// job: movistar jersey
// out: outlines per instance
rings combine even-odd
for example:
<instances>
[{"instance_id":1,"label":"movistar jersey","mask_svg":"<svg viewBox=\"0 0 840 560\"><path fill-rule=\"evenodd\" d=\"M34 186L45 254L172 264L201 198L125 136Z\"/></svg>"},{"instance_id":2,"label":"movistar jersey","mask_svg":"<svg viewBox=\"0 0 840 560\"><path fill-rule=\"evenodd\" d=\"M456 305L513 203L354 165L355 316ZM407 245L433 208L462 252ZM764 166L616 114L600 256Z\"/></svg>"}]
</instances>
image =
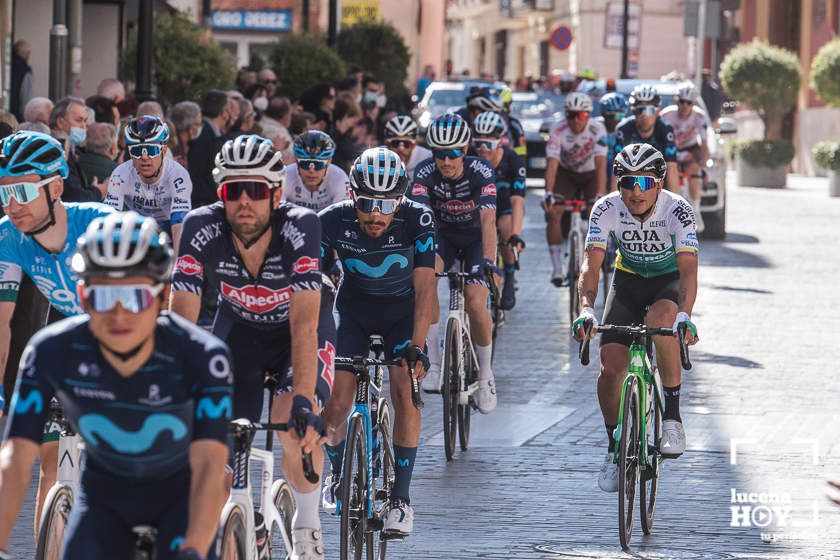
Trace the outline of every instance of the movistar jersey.
<instances>
[{"instance_id":1,"label":"movistar jersey","mask_svg":"<svg viewBox=\"0 0 840 560\"><path fill-rule=\"evenodd\" d=\"M609 235L615 240L618 253L616 264L617 269L649 278L677 271L676 255L697 256L699 249L692 206L680 196L662 189L657 199L654 210L649 218L642 222L633 217L622 200L619 192L610 193L597 201L591 213L585 246L586 250L606 251Z\"/></svg>"},{"instance_id":2,"label":"movistar jersey","mask_svg":"<svg viewBox=\"0 0 840 560\"><path fill-rule=\"evenodd\" d=\"M326 270L332 261L332 256L336 251L344 271L344 278L338 298L356 295L379 300L404 298L413 294L413 269L423 267L434 268L435 254L435 225L432 213L427 207L410 200L404 200L387 230L378 238L370 237L362 229L351 200L335 204L320 212L322 231L321 242Z\"/></svg>"},{"instance_id":3,"label":"movistar jersey","mask_svg":"<svg viewBox=\"0 0 840 560\"><path fill-rule=\"evenodd\" d=\"M524 197L526 193L526 168L524 158L518 155L509 146L504 146L502 159L499 164L495 169L496 179L496 186L498 191L509 189L511 196L517 196Z\"/></svg>"},{"instance_id":4,"label":"movistar jersey","mask_svg":"<svg viewBox=\"0 0 840 560\"><path fill-rule=\"evenodd\" d=\"M30 341L22 357L16 390L10 406L11 415L6 436L24 438L40 444L50 399L57 396L69 425L84 439L88 465L121 477L141 479L163 479L187 467L189 446L194 440L209 439L224 443L231 414L232 378L228 349L222 341L178 316L163 313L157 320L154 352L147 362L130 377L124 378L105 360L89 328L87 314L67 319L42 329Z\"/></svg>"},{"instance_id":5,"label":"movistar jersey","mask_svg":"<svg viewBox=\"0 0 840 560\"><path fill-rule=\"evenodd\" d=\"M650 136L644 139L637 129L635 116L631 116L622 120L617 126L615 132L616 141L614 147L614 153L618 154L625 146L636 143L646 143L651 145L662 153L666 162L676 162L677 151L674 132L671 126L665 123L661 117L657 117L654 127Z\"/></svg>"},{"instance_id":6,"label":"movistar jersey","mask_svg":"<svg viewBox=\"0 0 840 560\"><path fill-rule=\"evenodd\" d=\"M18 231L7 217L0 219L0 302L16 302L19 288L23 273L30 277L53 307L66 316L77 315L83 313L76 291L77 275L71 270L70 261L76 250L77 239L84 234L90 222L114 211L101 203L63 203L67 212L68 228L66 241L61 251L55 255L47 251L30 236Z\"/></svg>"}]
</instances>

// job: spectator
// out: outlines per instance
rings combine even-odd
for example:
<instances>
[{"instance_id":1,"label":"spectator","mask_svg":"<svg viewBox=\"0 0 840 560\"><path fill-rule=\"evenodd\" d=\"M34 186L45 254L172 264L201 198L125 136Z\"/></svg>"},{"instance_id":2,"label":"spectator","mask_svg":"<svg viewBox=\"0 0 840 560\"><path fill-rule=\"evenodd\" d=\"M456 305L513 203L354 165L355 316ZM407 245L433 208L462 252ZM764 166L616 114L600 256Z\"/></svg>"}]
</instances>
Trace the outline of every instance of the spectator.
<instances>
[{"instance_id":1,"label":"spectator","mask_svg":"<svg viewBox=\"0 0 840 560\"><path fill-rule=\"evenodd\" d=\"M50 115L54 107L53 103L50 99L43 97L34 97L27 102L24 109L23 117L25 121L32 122L39 122L49 126Z\"/></svg>"},{"instance_id":2,"label":"spectator","mask_svg":"<svg viewBox=\"0 0 840 560\"><path fill-rule=\"evenodd\" d=\"M228 134L228 138L234 138L237 136L245 134L253 134L262 135L262 129L256 123L256 113L253 109L253 104L247 99L242 99L238 101L239 109L239 116Z\"/></svg>"},{"instance_id":3,"label":"spectator","mask_svg":"<svg viewBox=\"0 0 840 560\"><path fill-rule=\"evenodd\" d=\"M91 187L94 180L99 184L107 185L111 174L118 164L115 160L118 153L117 138L117 129L112 123L98 122L89 126L86 140L83 149L79 150L79 164L87 177Z\"/></svg>"},{"instance_id":4,"label":"spectator","mask_svg":"<svg viewBox=\"0 0 840 560\"><path fill-rule=\"evenodd\" d=\"M178 163L187 168L187 162L190 141L195 139L202 133L202 115L199 105L191 101L182 101L174 105L170 111L169 119L173 126L175 145L173 152L173 156Z\"/></svg>"},{"instance_id":5,"label":"spectator","mask_svg":"<svg viewBox=\"0 0 840 560\"><path fill-rule=\"evenodd\" d=\"M47 125L41 122L37 122L25 121L19 125L18 130L26 130L40 132L44 134L50 135L51 131Z\"/></svg>"},{"instance_id":6,"label":"spectator","mask_svg":"<svg viewBox=\"0 0 840 560\"><path fill-rule=\"evenodd\" d=\"M429 64L424 67L423 73L417 81L417 94L418 100L422 99L428 86L435 80L435 72L433 66Z\"/></svg>"},{"instance_id":7,"label":"spectator","mask_svg":"<svg viewBox=\"0 0 840 560\"><path fill-rule=\"evenodd\" d=\"M304 111L297 111L299 112L292 113L290 118L289 133L293 138L306 131L314 129L313 126L315 117L311 113Z\"/></svg>"},{"instance_id":8,"label":"spectator","mask_svg":"<svg viewBox=\"0 0 840 560\"><path fill-rule=\"evenodd\" d=\"M135 115L140 103L136 99L132 98L127 98L117 102L117 107L121 117L126 118L133 118Z\"/></svg>"},{"instance_id":9,"label":"spectator","mask_svg":"<svg viewBox=\"0 0 840 560\"><path fill-rule=\"evenodd\" d=\"M101 81L97 89L97 94L112 100L118 105L126 99L125 90L124 85L118 79L109 78Z\"/></svg>"},{"instance_id":10,"label":"spectator","mask_svg":"<svg viewBox=\"0 0 840 560\"><path fill-rule=\"evenodd\" d=\"M23 116L23 112L26 105L34 95L33 74L32 69L29 65L29 60L31 53L31 49L28 42L21 39L14 43L13 48L11 66L10 98L9 105L12 113L19 121Z\"/></svg>"},{"instance_id":11,"label":"spectator","mask_svg":"<svg viewBox=\"0 0 840 560\"><path fill-rule=\"evenodd\" d=\"M291 104L288 98L276 96L270 100L268 108L262 114L258 124L262 127L264 136L272 141L277 149L283 153L283 159L284 163L289 163L293 162L291 142L292 144L292 136L289 130L292 118Z\"/></svg>"},{"instance_id":12,"label":"spectator","mask_svg":"<svg viewBox=\"0 0 840 560\"><path fill-rule=\"evenodd\" d=\"M361 117L361 111L358 105L348 98L344 97L335 101L333 114L335 126L330 130L330 135L336 143L336 150L332 162L346 172L347 172L355 159L363 150L363 146L358 145L353 138L352 131Z\"/></svg>"},{"instance_id":13,"label":"spectator","mask_svg":"<svg viewBox=\"0 0 840 560\"><path fill-rule=\"evenodd\" d=\"M102 201L107 191L107 184L100 184L94 179L93 186L89 186L86 176L79 163L77 150L79 146L85 142L87 133L87 110L84 102L81 98L68 96L63 98L56 103L50 115L49 122L53 137L65 141L66 158L69 165L69 176L64 181L63 200L72 202L95 201Z\"/></svg>"},{"instance_id":14,"label":"spectator","mask_svg":"<svg viewBox=\"0 0 840 560\"><path fill-rule=\"evenodd\" d=\"M257 74L258 83L266 88L268 98L272 97L276 94L278 85L278 80L274 71L269 68L264 68Z\"/></svg>"},{"instance_id":15,"label":"spectator","mask_svg":"<svg viewBox=\"0 0 840 560\"><path fill-rule=\"evenodd\" d=\"M229 130L231 123L235 120L232 116L231 105L228 95L224 91L212 90L203 95L201 111L204 117L200 134L190 142L187 156L188 166L193 185L192 196L192 208L196 208L217 202L216 186L212 176L215 156L224 141L224 136Z\"/></svg>"},{"instance_id":16,"label":"spectator","mask_svg":"<svg viewBox=\"0 0 840 560\"><path fill-rule=\"evenodd\" d=\"M135 118L143 116L154 116L163 121L165 118L162 106L158 102L152 101L144 101L138 105L135 115Z\"/></svg>"},{"instance_id":17,"label":"spectator","mask_svg":"<svg viewBox=\"0 0 840 560\"><path fill-rule=\"evenodd\" d=\"M333 122L333 113L336 103L336 91L334 86L330 83L322 82L310 88L301 95L300 102L305 110L312 113L315 117L314 124L318 129L329 129Z\"/></svg>"},{"instance_id":18,"label":"spectator","mask_svg":"<svg viewBox=\"0 0 840 560\"><path fill-rule=\"evenodd\" d=\"M0 138L4 138L19 130L19 124L17 118L11 112L0 109Z\"/></svg>"},{"instance_id":19,"label":"spectator","mask_svg":"<svg viewBox=\"0 0 840 560\"><path fill-rule=\"evenodd\" d=\"M119 123L120 119L120 115L115 102L111 99L100 95L94 95L86 99L86 105L93 110L94 114L95 122L100 123L107 123L116 127Z\"/></svg>"},{"instance_id":20,"label":"spectator","mask_svg":"<svg viewBox=\"0 0 840 560\"><path fill-rule=\"evenodd\" d=\"M257 83L257 75L255 72L251 71L246 68L242 68L238 71L235 83L236 87L239 91L244 92L247 88L253 84Z\"/></svg>"},{"instance_id":21,"label":"spectator","mask_svg":"<svg viewBox=\"0 0 840 560\"><path fill-rule=\"evenodd\" d=\"M268 88L261 84L253 84L245 89L243 93L246 99L251 101L255 110L260 114L263 114L269 106L269 97Z\"/></svg>"},{"instance_id":22,"label":"spectator","mask_svg":"<svg viewBox=\"0 0 840 560\"><path fill-rule=\"evenodd\" d=\"M723 94L719 86L712 78L711 69L705 68L702 73L701 96L705 104L709 114L708 115L714 128L718 127L718 120L721 114L723 102Z\"/></svg>"}]
</instances>

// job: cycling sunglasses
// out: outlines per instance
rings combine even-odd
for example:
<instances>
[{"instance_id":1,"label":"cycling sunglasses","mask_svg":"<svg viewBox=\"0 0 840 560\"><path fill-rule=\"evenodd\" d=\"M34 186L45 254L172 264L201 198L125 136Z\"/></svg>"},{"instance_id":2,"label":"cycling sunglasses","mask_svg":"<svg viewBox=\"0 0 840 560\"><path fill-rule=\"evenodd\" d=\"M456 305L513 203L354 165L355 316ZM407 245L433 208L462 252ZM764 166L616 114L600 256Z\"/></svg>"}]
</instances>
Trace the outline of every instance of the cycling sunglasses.
<instances>
[{"instance_id":1,"label":"cycling sunglasses","mask_svg":"<svg viewBox=\"0 0 840 560\"><path fill-rule=\"evenodd\" d=\"M655 116L657 108L651 105L645 105L643 106L637 106L632 109L633 114L636 116L646 115L647 116Z\"/></svg>"},{"instance_id":2,"label":"cycling sunglasses","mask_svg":"<svg viewBox=\"0 0 840 560\"><path fill-rule=\"evenodd\" d=\"M643 192L652 189L656 186L656 180L654 177L646 176L624 176L619 179L619 184L621 188L632 191L637 187Z\"/></svg>"},{"instance_id":3,"label":"cycling sunglasses","mask_svg":"<svg viewBox=\"0 0 840 560\"><path fill-rule=\"evenodd\" d=\"M390 140L386 143L390 146L396 148L409 148L415 145L415 141L411 140L398 139L396 140Z\"/></svg>"},{"instance_id":4,"label":"cycling sunglasses","mask_svg":"<svg viewBox=\"0 0 840 560\"><path fill-rule=\"evenodd\" d=\"M20 205L26 205L35 201L40 195L40 187L48 184L55 180L55 177L49 177L36 183L24 182L0 186L0 202L4 207L9 205L13 197Z\"/></svg>"},{"instance_id":5,"label":"cycling sunglasses","mask_svg":"<svg viewBox=\"0 0 840 560\"><path fill-rule=\"evenodd\" d=\"M92 310L98 313L106 313L114 310L118 303L129 313L137 314L150 308L154 301L163 290L163 284L151 285L104 285L85 285L83 292L85 299Z\"/></svg>"},{"instance_id":6,"label":"cycling sunglasses","mask_svg":"<svg viewBox=\"0 0 840 560\"><path fill-rule=\"evenodd\" d=\"M679 104L692 105L694 104L694 102L690 100L679 99L678 102Z\"/></svg>"},{"instance_id":7,"label":"cycling sunglasses","mask_svg":"<svg viewBox=\"0 0 840 560\"><path fill-rule=\"evenodd\" d=\"M585 111L566 111L565 115L567 120L585 120L589 116L589 112Z\"/></svg>"},{"instance_id":8,"label":"cycling sunglasses","mask_svg":"<svg viewBox=\"0 0 840 560\"><path fill-rule=\"evenodd\" d=\"M271 189L269 184L263 181L245 180L233 181L222 183L220 187L220 199L226 202L239 200L244 192L252 200L264 200L269 198L271 193Z\"/></svg>"},{"instance_id":9,"label":"cycling sunglasses","mask_svg":"<svg viewBox=\"0 0 840 560\"><path fill-rule=\"evenodd\" d=\"M501 141L501 140L483 140L473 140L472 143L476 150L482 149L486 150L491 151L497 148Z\"/></svg>"},{"instance_id":10,"label":"cycling sunglasses","mask_svg":"<svg viewBox=\"0 0 840 560\"><path fill-rule=\"evenodd\" d=\"M454 160L464 156L466 150L458 148L460 149L438 150L433 150L433 155L435 159L439 160L450 159Z\"/></svg>"},{"instance_id":11,"label":"cycling sunglasses","mask_svg":"<svg viewBox=\"0 0 840 560\"><path fill-rule=\"evenodd\" d=\"M370 213L376 210L385 215L389 215L395 213L401 204L401 199L388 199L370 198L359 196L355 196L354 205L355 203L355 208L364 213Z\"/></svg>"},{"instance_id":12,"label":"cycling sunglasses","mask_svg":"<svg viewBox=\"0 0 840 560\"><path fill-rule=\"evenodd\" d=\"M135 159L141 159L144 154L151 158L158 157L162 152L164 148L164 145L158 144L138 144L134 145L128 146L129 155Z\"/></svg>"},{"instance_id":13,"label":"cycling sunglasses","mask_svg":"<svg viewBox=\"0 0 840 560\"><path fill-rule=\"evenodd\" d=\"M325 169L329 165L329 161L321 160L317 160L303 159L298 161L298 167L300 168L319 171Z\"/></svg>"},{"instance_id":14,"label":"cycling sunglasses","mask_svg":"<svg viewBox=\"0 0 840 560\"><path fill-rule=\"evenodd\" d=\"M623 119L625 115L624 112L616 111L612 112L606 112L602 114L606 118L610 118L619 121Z\"/></svg>"}]
</instances>

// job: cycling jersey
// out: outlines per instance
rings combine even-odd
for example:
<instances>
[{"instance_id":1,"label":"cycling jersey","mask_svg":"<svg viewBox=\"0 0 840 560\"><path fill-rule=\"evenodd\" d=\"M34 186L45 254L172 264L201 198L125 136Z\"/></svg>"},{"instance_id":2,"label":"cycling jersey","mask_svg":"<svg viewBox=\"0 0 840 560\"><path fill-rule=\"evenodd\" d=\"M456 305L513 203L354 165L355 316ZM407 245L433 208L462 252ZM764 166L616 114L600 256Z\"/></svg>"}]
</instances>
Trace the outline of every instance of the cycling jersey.
<instances>
[{"instance_id":1,"label":"cycling jersey","mask_svg":"<svg viewBox=\"0 0 840 560\"><path fill-rule=\"evenodd\" d=\"M606 147L604 140L606 129L601 121L591 118L584 129L580 134L575 134L571 129L565 119L561 120L551 129L546 147L546 157L558 160L563 168L578 173L595 171L595 156L606 156Z\"/></svg>"},{"instance_id":2,"label":"cycling jersey","mask_svg":"<svg viewBox=\"0 0 840 560\"><path fill-rule=\"evenodd\" d=\"M608 184L609 186L609 180L612 176L612 166L616 154L615 149L616 137L615 132L611 133L607 131L603 115L595 118L604 126L605 134L603 138L603 142L607 149L606 158L607 156L606 167Z\"/></svg>"},{"instance_id":3,"label":"cycling jersey","mask_svg":"<svg viewBox=\"0 0 840 560\"><path fill-rule=\"evenodd\" d=\"M413 150L406 165L406 175L410 182L414 177L417 166L428 159L432 158L432 152L427 148L416 144Z\"/></svg>"},{"instance_id":4,"label":"cycling jersey","mask_svg":"<svg viewBox=\"0 0 840 560\"><path fill-rule=\"evenodd\" d=\"M118 166L111 175L104 203L120 211L132 210L143 216L154 218L162 229L171 235L171 227L182 223L191 206L192 183L188 170L172 159L164 158L158 181L150 185L143 182L132 161L127 161Z\"/></svg>"},{"instance_id":5,"label":"cycling jersey","mask_svg":"<svg viewBox=\"0 0 840 560\"><path fill-rule=\"evenodd\" d=\"M445 179L437 169L434 159L427 160L418 166L413 183L411 198L431 208L437 221L438 230L470 230L480 232L481 226L480 211L487 209L495 211L496 205L496 196L495 173L488 163L483 159L467 155L464 159L464 167L462 176L454 180Z\"/></svg>"},{"instance_id":6,"label":"cycling jersey","mask_svg":"<svg viewBox=\"0 0 840 560\"><path fill-rule=\"evenodd\" d=\"M321 244L325 270L330 270L334 251L343 265L344 277L338 296L338 301L360 297L369 300L403 300L413 294L413 269L423 267L434 268L435 254L435 223L432 213L427 207L410 200L404 200L387 230L379 237L371 237L363 231L352 202L347 201L336 204L324 210L319 214L322 230Z\"/></svg>"},{"instance_id":7,"label":"cycling jersey","mask_svg":"<svg viewBox=\"0 0 840 560\"><path fill-rule=\"evenodd\" d=\"M24 438L40 444L50 399L56 395L69 423L86 443L86 466L111 475L139 480L164 479L189 465L188 448L194 440L211 439L224 443L231 414L231 367L227 348L220 340L178 316L163 313L157 320L154 351L148 360L132 377L126 378L116 372L102 356L98 343L89 329L87 315L70 318L44 328L31 339L22 357L17 387L13 398L7 436Z\"/></svg>"},{"instance_id":8,"label":"cycling jersey","mask_svg":"<svg viewBox=\"0 0 840 560\"><path fill-rule=\"evenodd\" d=\"M524 158L527 154L527 147L523 145L520 145L521 140L525 135L524 129L520 121L509 114L501 113L507 125L507 129L506 138L509 142L510 146L517 155Z\"/></svg>"},{"instance_id":9,"label":"cycling jersey","mask_svg":"<svg viewBox=\"0 0 840 560\"><path fill-rule=\"evenodd\" d=\"M511 196L515 196L524 197L526 192L526 170L525 161L523 157L516 154L510 147L504 146L502 158L495 169L497 192L497 216L511 214L512 210L510 199Z\"/></svg>"},{"instance_id":10,"label":"cycling jersey","mask_svg":"<svg viewBox=\"0 0 840 560\"><path fill-rule=\"evenodd\" d=\"M84 234L90 222L96 218L113 212L113 208L97 203L63 203L67 213L67 235L64 246L58 254L49 253L31 236L18 231L7 217L0 219L0 302L16 302L21 279L24 272L31 278L41 292L49 301L51 305L67 316L76 315L83 313L76 291L77 276L70 266L70 261L76 250L77 239Z\"/></svg>"},{"instance_id":11,"label":"cycling jersey","mask_svg":"<svg viewBox=\"0 0 840 560\"><path fill-rule=\"evenodd\" d=\"M674 135L674 143L678 150L686 150L700 143L706 142L707 134L706 115L699 107L694 106L689 117L684 119L678 115L678 105L672 105L662 110L660 116L663 121L672 127Z\"/></svg>"},{"instance_id":12,"label":"cycling jersey","mask_svg":"<svg viewBox=\"0 0 840 560\"><path fill-rule=\"evenodd\" d=\"M614 153L617 154L626 146L635 143L647 143L651 145L661 152L666 162L676 162L676 157L677 149L674 143L674 133L672 128L659 117L656 120L651 136L647 138L642 138L636 126L636 116L630 116L621 121L616 128L615 134L616 138L614 149Z\"/></svg>"},{"instance_id":13,"label":"cycling jersey","mask_svg":"<svg viewBox=\"0 0 840 560\"><path fill-rule=\"evenodd\" d=\"M616 269L649 278L678 271L676 260L677 255L697 256L699 249L692 206L680 196L662 189L657 199L654 210L649 218L642 222L633 217L622 200L619 192L610 193L597 201L589 219L589 228L585 244L585 250L606 251L609 236L613 237L617 247Z\"/></svg>"},{"instance_id":14,"label":"cycling jersey","mask_svg":"<svg viewBox=\"0 0 840 560\"><path fill-rule=\"evenodd\" d=\"M282 196L282 200L311 209L317 212L334 203L348 198L349 184L348 176L343 170L334 164L330 164L322 182L314 192L309 190L303 183L299 173L297 163L292 163L285 168L285 181Z\"/></svg>"}]
</instances>

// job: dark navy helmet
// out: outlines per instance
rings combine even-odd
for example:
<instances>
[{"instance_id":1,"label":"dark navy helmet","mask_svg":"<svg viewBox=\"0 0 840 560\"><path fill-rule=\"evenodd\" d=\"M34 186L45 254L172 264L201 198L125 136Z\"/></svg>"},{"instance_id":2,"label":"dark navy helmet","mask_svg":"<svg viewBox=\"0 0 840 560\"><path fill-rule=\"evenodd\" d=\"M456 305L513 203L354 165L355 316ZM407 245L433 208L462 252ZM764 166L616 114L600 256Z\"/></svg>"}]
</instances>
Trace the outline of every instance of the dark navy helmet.
<instances>
[{"instance_id":1,"label":"dark navy helmet","mask_svg":"<svg viewBox=\"0 0 840 560\"><path fill-rule=\"evenodd\" d=\"M330 160L334 156L335 150L335 143L329 135L321 131L314 130L302 133L294 139L293 148L293 152L296 159L301 160L305 160L309 159L316 160Z\"/></svg>"}]
</instances>

